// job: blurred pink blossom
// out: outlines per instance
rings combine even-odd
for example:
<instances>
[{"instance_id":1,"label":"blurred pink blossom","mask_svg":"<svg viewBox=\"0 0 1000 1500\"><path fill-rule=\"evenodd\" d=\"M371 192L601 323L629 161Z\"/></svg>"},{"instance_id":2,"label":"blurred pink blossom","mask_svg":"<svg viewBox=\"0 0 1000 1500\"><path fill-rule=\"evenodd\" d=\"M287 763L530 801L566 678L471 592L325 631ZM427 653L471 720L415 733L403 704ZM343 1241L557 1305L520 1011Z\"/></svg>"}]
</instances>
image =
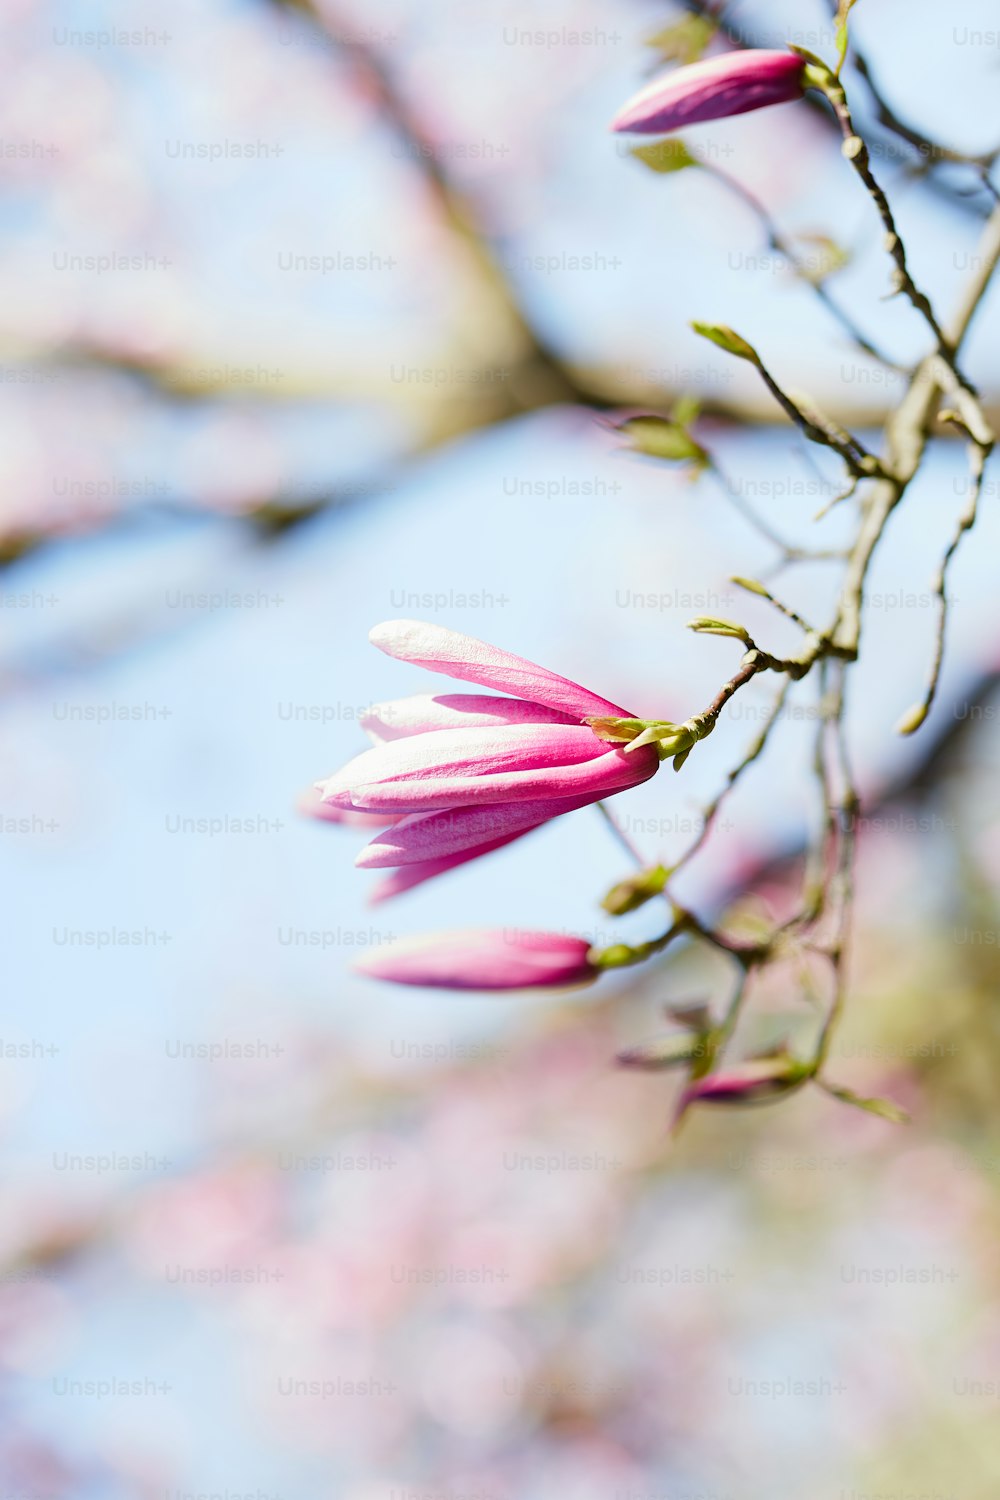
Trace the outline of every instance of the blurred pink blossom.
<instances>
[{"instance_id":1,"label":"blurred pink blossom","mask_svg":"<svg viewBox=\"0 0 1000 1500\"><path fill-rule=\"evenodd\" d=\"M426 935L398 941L386 949L372 952L354 966L359 971L373 977L398 983L458 989L494 990L587 983L597 976L588 960L589 944L585 939L553 933L499 929Z\"/></svg>"}]
</instances>

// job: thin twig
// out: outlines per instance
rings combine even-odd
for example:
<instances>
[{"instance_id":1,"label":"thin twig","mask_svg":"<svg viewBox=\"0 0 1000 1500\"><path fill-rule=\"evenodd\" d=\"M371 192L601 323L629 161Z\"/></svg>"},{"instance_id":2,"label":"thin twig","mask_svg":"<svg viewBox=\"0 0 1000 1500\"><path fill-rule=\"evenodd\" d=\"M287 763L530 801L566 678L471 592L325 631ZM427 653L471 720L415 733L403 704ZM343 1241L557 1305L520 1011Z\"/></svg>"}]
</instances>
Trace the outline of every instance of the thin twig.
<instances>
[{"instance_id":1,"label":"thin twig","mask_svg":"<svg viewBox=\"0 0 1000 1500\"><path fill-rule=\"evenodd\" d=\"M594 804L614 835L631 859L635 861L640 868L645 868L646 862L637 847L631 840L605 801L599 800Z\"/></svg>"},{"instance_id":2,"label":"thin twig","mask_svg":"<svg viewBox=\"0 0 1000 1500\"><path fill-rule=\"evenodd\" d=\"M831 715L840 782L839 796L831 811L835 818L837 833L837 859L832 892L835 908L835 934L827 950L833 974L833 996L818 1040L813 1062L814 1073L820 1073L827 1058L834 1031L842 1015L846 994L846 960L854 898L853 883L859 801L853 777L845 732L846 663L840 661L836 666L837 681Z\"/></svg>"},{"instance_id":3,"label":"thin twig","mask_svg":"<svg viewBox=\"0 0 1000 1500\"><path fill-rule=\"evenodd\" d=\"M881 472L878 460L856 439L836 424L824 419L816 413L807 411L781 387L758 357L755 362L762 379L777 402L810 442L833 449L844 462L851 474L859 478L876 477Z\"/></svg>"},{"instance_id":4,"label":"thin twig","mask_svg":"<svg viewBox=\"0 0 1000 1500\"><path fill-rule=\"evenodd\" d=\"M764 598L784 616L796 624L806 633L813 633L813 628L806 622L802 616L778 599L763 585L756 580L751 580L738 576L733 576L730 581L748 592Z\"/></svg>"},{"instance_id":5,"label":"thin twig","mask_svg":"<svg viewBox=\"0 0 1000 1500\"><path fill-rule=\"evenodd\" d=\"M753 739L742 758L728 773L724 785L703 811L700 828L696 837L672 867L671 876L687 865L705 844L720 809L748 767L759 758L765 748L771 731L781 714L791 688L791 679L785 678L760 731Z\"/></svg>"},{"instance_id":6,"label":"thin twig","mask_svg":"<svg viewBox=\"0 0 1000 1500\"><path fill-rule=\"evenodd\" d=\"M817 298L861 350L887 368L901 373L904 368L884 354L860 328L853 318L830 293L822 279L811 275L789 241L784 237L764 203L738 180L723 170L708 163L701 163L705 168L751 209L758 219L767 238L769 248L786 259L796 277L812 289Z\"/></svg>"},{"instance_id":7,"label":"thin twig","mask_svg":"<svg viewBox=\"0 0 1000 1500\"><path fill-rule=\"evenodd\" d=\"M995 162L998 152L975 154L963 153L934 140L924 132L903 119L888 102L875 79L866 55L857 45L852 35L850 55L854 68L863 80L874 104L878 121L888 131L909 145L925 164L926 171L938 164L968 165L986 171ZM828 0L831 13L836 15L840 0Z\"/></svg>"},{"instance_id":8,"label":"thin twig","mask_svg":"<svg viewBox=\"0 0 1000 1500\"><path fill-rule=\"evenodd\" d=\"M813 549L799 546L788 541L768 522L763 519L746 501L737 485L713 455L707 472L714 478L740 516L782 554L783 562L826 561L843 559L846 555L843 549Z\"/></svg>"},{"instance_id":9,"label":"thin twig","mask_svg":"<svg viewBox=\"0 0 1000 1500\"><path fill-rule=\"evenodd\" d=\"M947 577L950 565L965 535L976 523L988 452L973 444L969 499L957 522L955 530L936 572L932 590L938 602L934 649L924 694L909 718L914 728L924 721L936 697L943 663L948 615Z\"/></svg>"},{"instance_id":10,"label":"thin twig","mask_svg":"<svg viewBox=\"0 0 1000 1500\"><path fill-rule=\"evenodd\" d=\"M957 378L966 384L957 367L956 353L939 321L928 297L915 283L908 267L906 251L887 198L872 170L867 145L857 132L842 84L829 75L816 83L831 104L843 135L843 154L854 169L876 207L885 229L884 244L895 265L894 289L902 292L924 319L936 339L938 352L955 372Z\"/></svg>"}]
</instances>

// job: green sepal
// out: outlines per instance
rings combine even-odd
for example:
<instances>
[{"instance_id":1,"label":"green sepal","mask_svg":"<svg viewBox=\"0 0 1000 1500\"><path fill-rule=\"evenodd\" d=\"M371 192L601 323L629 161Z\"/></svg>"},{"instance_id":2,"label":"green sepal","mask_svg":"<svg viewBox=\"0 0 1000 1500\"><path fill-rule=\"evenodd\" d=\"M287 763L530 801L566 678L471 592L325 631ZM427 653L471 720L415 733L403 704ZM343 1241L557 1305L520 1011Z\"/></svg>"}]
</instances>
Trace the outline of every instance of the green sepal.
<instances>
[{"instance_id":1,"label":"green sepal","mask_svg":"<svg viewBox=\"0 0 1000 1500\"><path fill-rule=\"evenodd\" d=\"M652 899L663 894L670 872L662 863L641 871L616 884L602 900L601 907L612 916L622 915L638 909Z\"/></svg>"}]
</instances>

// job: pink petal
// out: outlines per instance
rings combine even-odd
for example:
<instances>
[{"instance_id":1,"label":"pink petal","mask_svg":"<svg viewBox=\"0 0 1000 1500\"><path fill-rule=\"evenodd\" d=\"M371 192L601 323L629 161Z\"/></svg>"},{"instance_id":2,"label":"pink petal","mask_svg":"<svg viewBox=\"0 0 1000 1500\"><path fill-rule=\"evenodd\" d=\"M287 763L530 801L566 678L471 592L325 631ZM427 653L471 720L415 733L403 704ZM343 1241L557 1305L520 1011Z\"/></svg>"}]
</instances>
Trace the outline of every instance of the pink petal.
<instances>
[{"instance_id":1,"label":"pink petal","mask_svg":"<svg viewBox=\"0 0 1000 1500\"><path fill-rule=\"evenodd\" d=\"M373 813L352 808L343 808L330 804L324 804L319 793L314 786L303 792L296 801L296 807L299 812L322 821L366 828L385 828L399 821L399 817L387 814Z\"/></svg>"},{"instance_id":2,"label":"pink petal","mask_svg":"<svg viewBox=\"0 0 1000 1500\"><path fill-rule=\"evenodd\" d=\"M363 714L360 721L364 730L375 743L383 743L418 734L447 729L474 728L530 723L551 723L578 724L578 719L524 700L480 695L457 694L443 695L422 694L374 705Z\"/></svg>"},{"instance_id":3,"label":"pink petal","mask_svg":"<svg viewBox=\"0 0 1000 1500\"><path fill-rule=\"evenodd\" d=\"M524 828L505 836L441 858L413 862L394 870L392 874L377 883L369 895L369 903L377 904L462 865L517 840L540 825L534 824L529 828Z\"/></svg>"},{"instance_id":4,"label":"pink petal","mask_svg":"<svg viewBox=\"0 0 1000 1500\"><path fill-rule=\"evenodd\" d=\"M454 807L429 813L406 816L373 840L357 857L356 863L359 868L378 869L441 861L455 855L492 848L563 814L597 801L600 793L557 801L546 800Z\"/></svg>"},{"instance_id":5,"label":"pink petal","mask_svg":"<svg viewBox=\"0 0 1000 1500\"><path fill-rule=\"evenodd\" d=\"M575 763L476 775L459 775L390 781L376 784L351 786L352 805L379 812L415 812L454 807L469 803L498 803L553 798L558 811L561 799L594 796L593 800L638 784L652 777L660 764L654 747L647 746L628 754L616 747L597 757Z\"/></svg>"},{"instance_id":6,"label":"pink petal","mask_svg":"<svg viewBox=\"0 0 1000 1500\"><path fill-rule=\"evenodd\" d=\"M526 660L481 641L430 623L396 620L379 624L369 633L372 643L389 655L462 680L476 683L568 713L578 720L603 715L629 718L628 712L575 683Z\"/></svg>"},{"instance_id":7,"label":"pink petal","mask_svg":"<svg viewBox=\"0 0 1000 1500\"><path fill-rule=\"evenodd\" d=\"M788 51L753 49L716 56L669 72L643 88L624 106L612 123L613 131L646 134L661 134L699 122L732 116L802 97L803 59Z\"/></svg>"},{"instance_id":8,"label":"pink petal","mask_svg":"<svg viewBox=\"0 0 1000 1500\"><path fill-rule=\"evenodd\" d=\"M553 766L563 766L601 757L602 743L586 725L538 724L531 723L476 729L458 729L434 731L386 743L362 753L320 785L324 801L331 801L347 793L357 805L368 805L357 800L357 789L385 784L398 785L425 792L437 790L453 778L476 779ZM448 805L460 799L452 797L437 805Z\"/></svg>"},{"instance_id":9,"label":"pink petal","mask_svg":"<svg viewBox=\"0 0 1000 1500\"><path fill-rule=\"evenodd\" d=\"M373 951L353 966L359 972L395 983L457 989L494 990L544 986L561 986L592 981L597 975L586 959L590 947L584 939L561 934L504 929L424 935L395 942L388 949Z\"/></svg>"}]
</instances>

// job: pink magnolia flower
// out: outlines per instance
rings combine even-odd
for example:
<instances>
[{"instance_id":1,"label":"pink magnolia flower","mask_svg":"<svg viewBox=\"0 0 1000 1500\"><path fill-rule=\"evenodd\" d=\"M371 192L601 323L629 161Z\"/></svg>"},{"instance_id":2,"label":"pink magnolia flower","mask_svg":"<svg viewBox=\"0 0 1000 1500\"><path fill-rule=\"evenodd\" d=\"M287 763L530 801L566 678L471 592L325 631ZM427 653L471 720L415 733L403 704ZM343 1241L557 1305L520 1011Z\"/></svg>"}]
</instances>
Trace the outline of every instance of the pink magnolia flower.
<instances>
[{"instance_id":1,"label":"pink magnolia flower","mask_svg":"<svg viewBox=\"0 0 1000 1500\"><path fill-rule=\"evenodd\" d=\"M384 951L373 951L353 966L368 976L397 983L453 989L494 990L575 985L592 981L598 972L588 962L589 945L585 939L554 933L493 929L424 935L397 941Z\"/></svg>"},{"instance_id":2,"label":"pink magnolia flower","mask_svg":"<svg viewBox=\"0 0 1000 1500\"><path fill-rule=\"evenodd\" d=\"M375 746L317 785L321 806L313 809L317 816L379 815L384 831L357 857L359 867L397 870L376 892L380 900L502 846L551 819L650 779L660 763L655 745L629 751L600 739L586 721L591 718L630 718L627 711L563 677L485 643L432 624L392 620L371 631L372 643L393 657L514 696L475 694L420 695L373 707L361 720Z\"/></svg>"},{"instance_id":3,"label":"pink magnolia flower","mask_svg":"<svg viewBox=\"0 0 1000 1500\"><path fill-rule=\"evenodd\" d=\"M662 134L704 121L732 116L803 97L804 59L788 51L754 49L723 54L672 71L646 86L625 105L612 122L613 131L646 134Z\"/></svg>"}]
</instances>

